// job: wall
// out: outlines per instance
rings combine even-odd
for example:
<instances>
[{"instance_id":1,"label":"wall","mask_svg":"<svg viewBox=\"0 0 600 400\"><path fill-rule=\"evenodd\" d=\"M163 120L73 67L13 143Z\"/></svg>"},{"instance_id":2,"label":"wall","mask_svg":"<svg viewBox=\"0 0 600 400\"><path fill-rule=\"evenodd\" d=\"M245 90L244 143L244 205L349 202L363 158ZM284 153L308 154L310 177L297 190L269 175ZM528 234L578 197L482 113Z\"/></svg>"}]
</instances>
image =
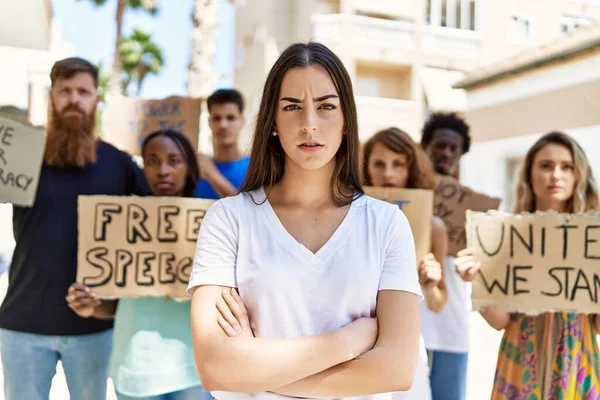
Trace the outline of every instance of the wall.
<instances>
[{"instance_id":1,"label":"wall","mask_svg":"<svg viewBox=\"0 0 600 400\"><path fill-rule=\"evenodd\" d=\"M361 63L357 63L356 67L355 90L355 95L407 100L411 100L411 69L407 67L399 67L395 68L382 65L377 65Z\"/></svg>"}]
</instances>

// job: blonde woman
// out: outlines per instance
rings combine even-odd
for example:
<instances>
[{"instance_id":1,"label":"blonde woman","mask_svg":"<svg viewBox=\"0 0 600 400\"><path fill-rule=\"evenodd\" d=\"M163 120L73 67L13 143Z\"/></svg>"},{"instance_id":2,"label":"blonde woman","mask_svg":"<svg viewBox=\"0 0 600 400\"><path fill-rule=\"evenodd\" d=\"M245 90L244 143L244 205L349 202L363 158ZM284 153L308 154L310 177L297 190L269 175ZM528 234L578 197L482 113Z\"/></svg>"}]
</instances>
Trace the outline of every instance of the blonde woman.
<instances>
[{"instance_id":1,"label":"blonde woman","mask_svg":"<svg viewBox=\"0 0 600 400\"><path fill-rule=\"evenodd\" d=\"M491 400L513 399L536 400L556 399L585 400L600 398L600 353L596 337L600 330L600 318L598 314L592 315L573 313L545 313L535 316L530 316L500 311L492 307L481 310L481 314L491 326L498 330L505 330L499 353L493 390ZM564 133L552 132L539 139L528 152L524 161L517 190L517 200L514 213L542 211L553 211L561 213L575 213L598 209L599 200L596 184L585 153L576 141ZM480 267L480 263L474 258L474 249L466 249L459 253L455 263L458 272L464 280L471 281Z\"/></svg>"}]
</instances>

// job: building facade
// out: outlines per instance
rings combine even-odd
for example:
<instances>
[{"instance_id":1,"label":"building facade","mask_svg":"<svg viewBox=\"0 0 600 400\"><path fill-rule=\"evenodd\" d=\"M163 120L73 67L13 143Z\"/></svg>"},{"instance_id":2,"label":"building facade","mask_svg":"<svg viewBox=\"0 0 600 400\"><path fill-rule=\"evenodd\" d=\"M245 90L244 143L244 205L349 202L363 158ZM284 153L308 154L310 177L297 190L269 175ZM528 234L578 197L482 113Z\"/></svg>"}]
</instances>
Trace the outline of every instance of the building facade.
<instances>
[{"instance_id":1,"label":"building facade","mask_svg":"<svg viewBox=\"0 0 600 400\"><path fill-rule=\"evenodd\" d=\"M504 198L503 209L510 212L513 203L516 178L523 158L530 146L543 134L557 130L570 134L582 145L590 160L595 176L600 175L600 158L595 156L600 146L600 26L577 32L569 37L472 72L455 85L467 91L468 109L466 116L470 125L474 141L470 153L461 159L461 179L464 183L488 194Z\"/></svg>"},{"instance_id":2,"label":"building facade","mask_svg":"<svg viewBox=\"0 0 600 400\"><path fill-rule=\"evenodd\" d=\"M359 116L360 137L363 141L379 129L395 125L419 139L422 124L431 111L466 112L466 97L463 89L454 89L453 84L464 76L465 72L569 34L580 27L592 26L600 20L600 0L506 0L500 1L478 0L244 0L237 3L235 84L249 100L249 114L255 115L266 75L274 62L285 47L294 42L313 40L325 43L344 61L353 81ZM248 142L251 126L245 136Z\"/></svg>"}]
</instances>

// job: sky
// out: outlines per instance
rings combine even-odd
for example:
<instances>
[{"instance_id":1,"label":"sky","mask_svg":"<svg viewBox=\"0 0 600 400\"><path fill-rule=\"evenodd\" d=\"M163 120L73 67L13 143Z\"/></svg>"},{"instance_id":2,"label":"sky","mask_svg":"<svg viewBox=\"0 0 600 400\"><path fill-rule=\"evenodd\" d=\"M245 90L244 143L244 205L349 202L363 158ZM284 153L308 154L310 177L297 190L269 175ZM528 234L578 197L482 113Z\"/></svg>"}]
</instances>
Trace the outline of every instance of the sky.
<instances>
[{"instance_id":1,"label":"sky","mask_svg":"<svg viewBox=\"0 0 600 400\"><path fill-rule=\"evenodd\" d=\"M161 73L155 76L151 75L145 79L141 94L142 98L161 98L173 95L186 95L187 72L190 54L193 0L158 0L159 12L154 16L138 11L128 11L125 16L123 34L128 35L135 27L152 34L152 39L162 50L165 63ZM115 20L116 0L108 0L104 6L97 7L92 0L52 0L53 17L60 22L62 39L72 43L75 47L76 55L95 63L102 61L104 65L111 65L115 39ZM216 70L222 77L218 87L233 87L233 78L235 43L235 8L226 0L219 0L219 36L215 61Z\"/></svg>"}]
</instances>

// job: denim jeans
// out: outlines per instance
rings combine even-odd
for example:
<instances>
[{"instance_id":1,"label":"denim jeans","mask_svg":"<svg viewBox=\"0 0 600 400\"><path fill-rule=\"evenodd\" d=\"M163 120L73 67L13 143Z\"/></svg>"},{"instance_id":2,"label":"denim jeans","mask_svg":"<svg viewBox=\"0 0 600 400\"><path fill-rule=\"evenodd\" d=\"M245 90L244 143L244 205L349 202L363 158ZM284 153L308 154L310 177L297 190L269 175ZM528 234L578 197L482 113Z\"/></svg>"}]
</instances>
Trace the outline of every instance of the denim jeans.
<instances>
[{"instance_id":1,"label":"denim jeans","mask_svg":"<svg viewBox=\"0 0 600 400\"><path fill-rule=\"evenodd\" d=\"M64 371L71 399L100 400L106 400L109 360L112 344L112 330L87 335L65 336L41 335L0 329L0 351L4 376L4 392L6 400L48 400L52 380L55 374L58 360L62 361Z\"/></svg>"},{"instance_id":2,"label":"denim jeans","mask_svg":"<svg viewBox=\"0 0 600 400\"><path fill-rule=\"evenodd\" d=\"M430 367L430 377L432 400L466 400L466 388L468 353L456 353L433 350L428 352Z\"/></svg>"},{"instance_id":3,"label":"denim jeans","mask_svg":"<svg viewBox=\"0 0 600 400\"><path fill-rule=\"evenodd\" d=\"M132 397L124 395L118 392L116 394L118 400L212 400L212 395L204 390L201 386L195 386L187 389L155 396L145 397Z\"/></svg>"}]
</instances>

